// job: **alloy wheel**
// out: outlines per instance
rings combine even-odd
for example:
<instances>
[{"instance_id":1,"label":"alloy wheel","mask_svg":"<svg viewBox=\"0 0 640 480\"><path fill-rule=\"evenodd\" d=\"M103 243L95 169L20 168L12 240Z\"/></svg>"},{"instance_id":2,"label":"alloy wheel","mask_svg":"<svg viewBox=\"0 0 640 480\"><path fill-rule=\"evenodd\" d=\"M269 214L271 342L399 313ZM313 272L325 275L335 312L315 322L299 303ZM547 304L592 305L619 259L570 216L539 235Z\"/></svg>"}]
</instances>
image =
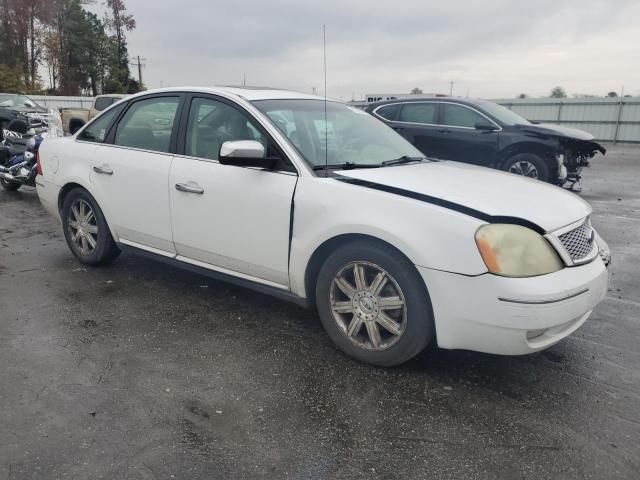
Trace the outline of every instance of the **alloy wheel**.
<instances>
[{"instance_id":1,"label":"alloy wheel","mask_svg":"<svg viewBox=\"0 0 640 480\"><path fill-rule=\"evenodd\" d=\"M404 295L396 280L380 266L367 262L353 262L344 266L334 277L330 291L330 306L332 315L342 333L353 343L360 348L377 351L386 349L395 344L404 333L407 321L407 307Z\"/></svg>"},{"instance_id":2,"label":"alloy wheel","mask_svg":"<svg viewBox=\"0 0 640 480\"><path fill-rule=\"evenodd\" d=\"M508 171L515 174L527 177L536 179L539 177L538 170L534 164L530 162L526 161L518 161L511 166Z\"/></svg>"},{"instance_id":3,"label":"alloy wheel","mask_svg":"<svg viewBox=\"0 0 640 480\"><path fill-rule=\"evenodd\" d=\"M81 255L91 255L97 246L98 236L98 232L97 219L94 212L89 203L82 199L77 199L72 205L70 211L68 221L68 227L71 240Z\"/></svg>"}]
</instances>

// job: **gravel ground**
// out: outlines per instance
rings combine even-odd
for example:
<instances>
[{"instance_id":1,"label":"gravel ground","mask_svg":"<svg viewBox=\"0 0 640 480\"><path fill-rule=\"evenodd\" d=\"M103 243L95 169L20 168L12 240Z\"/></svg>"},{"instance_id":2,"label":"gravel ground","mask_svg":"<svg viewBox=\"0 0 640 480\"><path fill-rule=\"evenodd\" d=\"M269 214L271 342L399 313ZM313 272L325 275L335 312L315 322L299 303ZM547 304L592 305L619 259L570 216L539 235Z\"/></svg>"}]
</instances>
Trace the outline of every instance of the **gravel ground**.
<instances>
[{"instance_id":1,"label":"gravel ground","mask_svg":"<svg viewBox=\"0 0 640 480\"><path fill-rule=\"evenodd\" d=\"M585 174L583 197L595 207L593 222L614 251L613 281L608 296L585 325L571 337L542 353L510 358L467 352L429 350L401 368L379 369L355 363L334 349L315 315L296 306L139 257L125 254L109 268L84 268L70 255L58 225L44 213L33 190L0 193L0 479L354 479L475 479L623 479L640 478L640 246L640 148L615 146Z\"/></svg>"}]
</instances>

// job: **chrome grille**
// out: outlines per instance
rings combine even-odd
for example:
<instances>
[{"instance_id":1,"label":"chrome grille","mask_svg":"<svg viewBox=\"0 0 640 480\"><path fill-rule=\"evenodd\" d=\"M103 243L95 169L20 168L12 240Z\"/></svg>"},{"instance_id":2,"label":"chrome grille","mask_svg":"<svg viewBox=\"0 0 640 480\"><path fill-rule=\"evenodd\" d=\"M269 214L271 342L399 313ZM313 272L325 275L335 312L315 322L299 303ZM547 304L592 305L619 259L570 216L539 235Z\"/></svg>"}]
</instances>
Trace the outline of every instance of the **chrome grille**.
<instances>
[{"instance_id":1,"label":"chrome grille","mask_svg":"<svg viewBox=\"0 0 640 480\"><path fill-rule=\"evenodd\" d=\"M568 232L563 234L558 237L563 246L573 261L577 262L586 258L593 252L595 235L592 227L588 219L584 224Z\"/></svg>"}]
</instances>

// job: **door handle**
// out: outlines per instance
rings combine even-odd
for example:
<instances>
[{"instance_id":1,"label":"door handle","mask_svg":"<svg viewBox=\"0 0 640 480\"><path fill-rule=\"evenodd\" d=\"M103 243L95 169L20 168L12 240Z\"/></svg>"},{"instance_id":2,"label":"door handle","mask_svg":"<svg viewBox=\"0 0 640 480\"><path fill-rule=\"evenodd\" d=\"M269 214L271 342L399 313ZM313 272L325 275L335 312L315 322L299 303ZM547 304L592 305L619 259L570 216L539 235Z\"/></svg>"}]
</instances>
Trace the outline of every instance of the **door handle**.
<instances>
[{"instance_id":1,"label":"door handle","mask_svg":"<svg viewBox=\"0 0 640 480\"><path fill-rule=\"evenodd\" d=\"M450 134L451 132L451 130L443 129L437 131L440 133L445 134Z\"/></svg>"},{"instance_id":2,"label":"door handle","mask_svg":"<svg viewBox=\"0 0 640 480\"><path fill-rule=\"evenodd\" d=\"M95 166L93 167L93 171L99 174L112 175L114 174L113 170L109 167L105 165L101 166Z\"/></svg>"},{"instance_id":3,"label":"door handle","mask_svg":"<svg viewBox=\"0 0 640 480\"><path fill-rule=\"evenodd\" d=\"M187 193L202 194L204 193L204 189L196 184L196 183L191 182L189 183L179 183L175 184L175 186L176 190Z\"/></svg>"}]
</instances>

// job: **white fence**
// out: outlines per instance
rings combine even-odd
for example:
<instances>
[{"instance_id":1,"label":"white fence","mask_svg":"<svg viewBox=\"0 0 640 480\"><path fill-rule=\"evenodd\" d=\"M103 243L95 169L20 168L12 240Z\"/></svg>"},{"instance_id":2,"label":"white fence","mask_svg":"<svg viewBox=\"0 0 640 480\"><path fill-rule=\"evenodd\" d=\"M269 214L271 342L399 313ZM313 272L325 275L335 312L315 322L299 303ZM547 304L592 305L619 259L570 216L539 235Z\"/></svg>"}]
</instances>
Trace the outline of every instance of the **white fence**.
<instances>
[{"instance_id":1,"label":"white fence","mask_svg":"<svg viewBox=\"0 0 640 480\"><path fill-rule=\"evenodd\" d=\"M586 131L594 135L597 140L603 141L640 143L640 97L631 97L617 98L587 98L565 99L548 98L532 99L502 99L494 101L510 109L529 120L557 124Z\"/></svg>"},{"instance_id":2,"label":"white fence","mask_svg":"<svg viewBox=\"0 0 640 480\"><path fill-rule=\"evenodd\" d=\"M30 95L31 98L39 104L45 106L52 108L90 108L93 102L93 97L67 96L48 96Z\"/></svg>"}]
</instances>

